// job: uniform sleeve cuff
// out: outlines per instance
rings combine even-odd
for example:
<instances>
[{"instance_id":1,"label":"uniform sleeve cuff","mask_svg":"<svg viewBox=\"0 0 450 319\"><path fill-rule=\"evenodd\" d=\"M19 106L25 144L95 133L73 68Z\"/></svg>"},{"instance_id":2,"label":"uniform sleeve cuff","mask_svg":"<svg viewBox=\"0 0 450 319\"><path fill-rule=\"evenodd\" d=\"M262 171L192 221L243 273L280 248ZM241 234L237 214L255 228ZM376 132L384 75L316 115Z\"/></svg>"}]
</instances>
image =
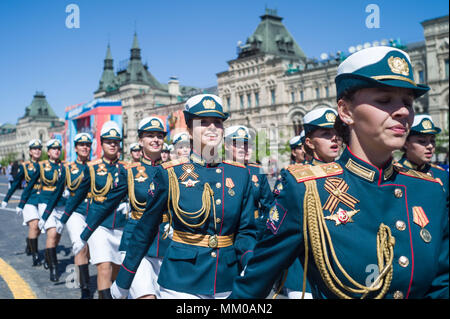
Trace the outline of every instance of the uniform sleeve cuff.
<instances>
[{"instance_id":1,"label":"uniform sleeve cuff","mask_svg":"<svg viewBox=\"0 0 450 319\"><path fill-rule=\"evenodd\" d=\"M93 232L89 227L87 224L86 227L81 234L80 237L82 240L87 241L89 239Z\"/></svg>"}]
</instances>

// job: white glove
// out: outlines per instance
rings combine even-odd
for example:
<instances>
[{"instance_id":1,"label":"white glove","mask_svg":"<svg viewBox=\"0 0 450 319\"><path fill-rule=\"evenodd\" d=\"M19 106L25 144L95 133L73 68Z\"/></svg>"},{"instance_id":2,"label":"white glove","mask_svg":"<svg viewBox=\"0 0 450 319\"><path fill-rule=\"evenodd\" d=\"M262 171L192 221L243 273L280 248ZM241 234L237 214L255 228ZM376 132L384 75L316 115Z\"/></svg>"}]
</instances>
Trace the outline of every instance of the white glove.
<instances>
[{"instance_id":1,"label":"white glove","mask_svg":"<svg viewBox=\"0 0 450 319\"><path fill-rule=\"evenodd\" d=\"M18 207L16 207L16 212L19 217L22 213L23 209Z\"/></svg>"},{"instance_id":2,"label":"white glove","mask_svg":"<svg viewBox=\"0 0 450 319\"><path fill-rule=\"evenodd\" d=\"M168 235L169 239L171 239L172 241L173 233L173 228L171 227L170 226L168 222L164 227L164 232L167 232L168 230Z\"/></svg>"},{"instance_id":3,"label":"white glove","mask_svg":"<svg viewBox=\"0 0 450 319\"><path fill-rule=\"evenodd\" d=\"M44 229L44 226L45 224L47 222L42 219L39 219L38 226L39 229L42 230Z\"/></svg>"},{"instance_id":4,"label":"white glove","mask_svg":"<svg viewBox=\"0 0 450 319\"><path fill-rule=\"evenodd\" d=\"M116 284L116 282L115 280L110 288L110 292L113 299L123 299L127 298L129 291L128 289L124 289L120 287Z\"/></svg>"},{"instance_id":5,"label":"white glove","mask_svg":"<svg viewBox=\"0 0 450 319\"><path fill-rule=\"evenodd\" d=\"M76 256L86 245L86 241L85 241L80 238L80 239L73 244L72 250L74 255Z\"/></svg>"},{"instance_id":6,"label":"white glove","mask_svg":"<svg viewBox=\"0 0 450 319\"><path fill-rule=\"evenodd\" d=\"M65 189L62 195L62 197L66 199L69 198L70 194L69 190L67 189Z\"/></svg>"},{"instance_id":7,"label":"white glove","mask_svg":"<svg viewBox=\"0 0 450 319\"><path fill-rule=\"evenodd\" d=\"M3 201L2 200L1 207L2 208L6 208L7 206L7 202Z\"/></svg>"},{"instance_id":8,"label":"white glove","mask_svg":"<svg viewBox=\"0 0 450 319\"><path fill-rule=\"evenodd\" d=\"M117 209L117 211L123 213L121 214L127 215L128 213L128 211L130 211L128 202L123 202L121 203L120 203Z\"/></svg>"}]
</instances>

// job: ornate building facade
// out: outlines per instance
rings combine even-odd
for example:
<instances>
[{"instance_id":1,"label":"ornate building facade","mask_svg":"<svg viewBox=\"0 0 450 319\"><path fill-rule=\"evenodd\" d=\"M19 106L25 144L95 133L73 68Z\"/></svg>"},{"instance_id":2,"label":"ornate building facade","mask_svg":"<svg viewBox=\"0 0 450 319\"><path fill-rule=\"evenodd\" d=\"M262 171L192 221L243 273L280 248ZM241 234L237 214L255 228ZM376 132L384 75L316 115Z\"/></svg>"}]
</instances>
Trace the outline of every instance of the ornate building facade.
<instances>
[{"instance_id":1,"label":"ornate building facade","mask_svg":"<svg viewBox=\"0 0 450 319\"><path fill-rule=\"evenodd\" d=\"M43 92L36 92L30 105L25 108L25 115L18 119L16 125L10 124L5 124L0 127L0 160L10 154L14 154L16 160L29 160L28 144L30 140L38 138L41 140L44 146L43 149L45 152L45 142L54 137L55 134L62 134L64 130L64 121L57 116L47 101Z\"/></svg>"},{"instance_id":2,"label":"ornate building facade","mask_svg":"<svg viewBox=\"0 0 450 319\"><path fill-rule=\"evenodd\" d=\"M228 70L217 74L219 95L223 99L226 109L231 115L227 125L243 124L257 131L263 131L268 140L268 145L272 150L283 149L290 138L299 134L302 129L302 120L304 115L315 108L324 107L336 108L336 92L334 80L338 65L345 56L341 54L323 61L307 58L285 27L275 10L266 9L256 30L238 50L238 58L228 61ZM422 22L425 41L408 44L402 48L410 54L417 82L425 83L431 86L430 92L414 103L416 113L430 113L435 122L446 131L446 144L448 149L448 113L449 109L448 80L449 76L448 65L449 20L448 15Z\"/></svg>"}]
</instances>

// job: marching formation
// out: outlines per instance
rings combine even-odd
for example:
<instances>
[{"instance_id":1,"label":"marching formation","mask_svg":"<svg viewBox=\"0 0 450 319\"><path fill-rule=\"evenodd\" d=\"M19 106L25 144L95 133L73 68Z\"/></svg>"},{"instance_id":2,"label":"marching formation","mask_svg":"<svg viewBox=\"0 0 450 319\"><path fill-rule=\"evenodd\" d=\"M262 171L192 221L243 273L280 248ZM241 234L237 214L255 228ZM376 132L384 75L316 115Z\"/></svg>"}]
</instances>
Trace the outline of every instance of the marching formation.
<instances>
[{"instance_id":1,"label":"marching formation","mask_svg":"<svg viewBox=\"0 0 450 319\"><path fill-rule=\"evenodd\" d=\"M78 158L69 164L59 161L62 145L56 139L46 142L48 160L40 161L42 142L38 140L29 141L30 160L23 163L2 204L3 209L23 179L27 183L17 209L28 229L26 244L34 267L41 266L38 250L38 235L46 234L44 267L49 270L49 280L58 281L56 249L64 229L69 233L76 266L82 299L91 298L89 262L97 267L98 298L177 299L267 298L273 292L293 299L364 298L449 298L449 173L431 162L435 149L436 135L441 132L428 114L414 115L413 101L427 92L430 87L415 82L408 54L396 48L379 46L358 51L342 62L336 75L337 108L318 108L304 115L301 135L290 138L291 164L283 168L272 189L261 165L251 162L254 141L247 126L239 125L223 128L229 116L223 109L221 100L217 95L201 94L187 99L184 112L187 130L174 136L171 146L164 143L167 133L162 121L156 117L143 118L138 125L138 140L129 147L131 162L119 161L121 131L115 122L103 124L100 134L103 157L90 160L92 137L87 132L76 135L73 141ZM399 161L393 160L393 151L404 151Z\"/></svg>"}]
</instances>

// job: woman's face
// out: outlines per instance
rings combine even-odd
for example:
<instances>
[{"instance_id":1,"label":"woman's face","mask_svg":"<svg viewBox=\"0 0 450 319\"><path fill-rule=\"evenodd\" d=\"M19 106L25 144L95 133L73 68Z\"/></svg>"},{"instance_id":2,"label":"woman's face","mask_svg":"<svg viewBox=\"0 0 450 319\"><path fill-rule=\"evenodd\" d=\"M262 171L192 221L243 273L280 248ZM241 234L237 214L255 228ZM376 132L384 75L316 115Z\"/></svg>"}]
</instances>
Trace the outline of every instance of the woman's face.
<instances>
[{"instance_id":1,"label":"woman's face","mask_svg":"<svg viewBox=\"0 0 450 319\"><path fill-rule=\"evenodd\" d=\"M225 148L228 154L231 155L233 161L238 161L236 162L243 163L248 162L251 157L251 146L250 148L248 142L241 141L237 141L233 140L235 141L230 141L225 144Z\"/></svg>"},{"instance_id":2,"label":"woman's face","mask_svg":"<svg viewBox=\"0 0 450 319\"><path fill-rule=\"evenodd\" d=\"M175 145L175 149L176 155L178 158L181 157L185 157L189 156L190 152L190 143L180 142Z\"/></svg>"},{"instance_id":3,"label":"woman's face","mask_svg":"<svg viewBox=\"0 0 450 319\"><path fill-rule=\"evenodd\" d=\"M295 163L303 163L305 159L305 153L302 147L300 146L293 149L291 149L291 153L295 159Z\"/></svg>"},{"instance_id":4,"label":"woman's face","mask_svg":"<svg viewBox=\"0 0 450 319\"><path fill-rule=\"evenodd\" d=\"M30 149L29 152L31 158L36 161L40 159L42 152L42 150L38 148L32 148L34 149Z\"/></svg>"},{"instance_id":5,"label":"woman's face","mask_svg":"<svg viewBox=\"0 0 450 319\"><path fill-rule=\"evenodd\" d=\"M87 143L81 142L82 143L77 143L75 147L75 150L79 158L83 161L87 160L89 158L91 149L91 143Z\"/></svg>"},{"instance_id":6,"label":"woman's face","mask_svg":"<svg viewBox=\"0 0 450 319\"><path fill-rule=\"evenodd\" d=\"M102 149L105 157L106 157L111 160L114 160L118 158L118 153L120 149L120 141L116 140L112 140L106 139L102 141Z\"/></svg>"},{"instance_id":7,"label":"woman's face","mask_svg":"<svg viewBox=\"0 0 450 319\"><path fill-rule=\"evenodd\" d=\"M190 133L193 139L193 146L196 151L200 152L206 148L208 148L208 151L217 150L217 147L221 144L223 135L223 121L221 118L211 117L204 117L200 118L193 119L191 130L190 128ZM201 149L198 148L201 147Z\"/></svg>"},{"instance_id":8,"label":"woman's face","mask_svg":"<svg viewBox=\"0 0 450 319\"><path fill-rule=\"evenodd\" d=\"M314 157L320 160L328 163L334 161L339 154L339 146L336 129L332 128L320 128L313 131L309 137L306 137L305 142L310 149L314 151Z\"/></svg>"},{"instance_id":9,"label":"woman's face","mask_svg":"<svg viewBox=\"0 0 450 319\"><path fill-rule=\"evenodd\" d=\"M164 134L160 132L144 132L139 140L139 142L142 146L143 152L145 155L150 156L150 154L159 153L161 153L162 147L163 149L164 139Z\"/></svg>"},{"instance_id":10,"label":"woman's face","mask_svg":"<svg viewBox=\"0 0 450 319\"><path fill-rule=\"evenodd\" d=\"M140 150L134 150L130 152L132 160L135 161L139 161L142 155L142 151Z\"/></svg>"},{"instance_id":11,"label":"woman's face","mask_svg":"<svg viewBox=\"0 0 450 319\"><path fill-rule=\"evenodd\" d=\"M51 148L49 149L48 150L48 155L49 159L54 160L58 160L61 154L61 149L59 148Z\"/></svg>"},{"instance_id":12,"label":"woman's face","mask_svg":"<svg viewBox=\"0 0 450 319\"><path fill-rule=\"evenodd\" d=\"M350 127L350 148L357 145L366 152L373 154L386 154L401 148L404 144L408 135L414 117L413 104L414 96L412 90L401 88L365 88L355 92L352 101L346 101L342 99L338 101L338 107L339 115L343 122Z\"/></svg>"},{"instance_id":13,"label":"woman's face","mask_svg":"<svg viewBox=\"0 0 450 319\"><path fill-rule=\"evenodd\" d=\"M164 162L166 162L170 160L170 152L168 152L164 151L166 152L161 152L161 160Z\"/></svg>"},{"instance_id":14,"label":"woman's face","mask_svg":"<svg viewBox=\"0 0 450 319\"><path fill-rule=\"evenodd\" d=\"M435 152L435 135L431 134L420 134L418 135L413 135L409 136L404 146L406 150L406 155L409 160L417 165L421 165L425 163L431 163L432 157Z\"/></svg>"}]
</instances>

